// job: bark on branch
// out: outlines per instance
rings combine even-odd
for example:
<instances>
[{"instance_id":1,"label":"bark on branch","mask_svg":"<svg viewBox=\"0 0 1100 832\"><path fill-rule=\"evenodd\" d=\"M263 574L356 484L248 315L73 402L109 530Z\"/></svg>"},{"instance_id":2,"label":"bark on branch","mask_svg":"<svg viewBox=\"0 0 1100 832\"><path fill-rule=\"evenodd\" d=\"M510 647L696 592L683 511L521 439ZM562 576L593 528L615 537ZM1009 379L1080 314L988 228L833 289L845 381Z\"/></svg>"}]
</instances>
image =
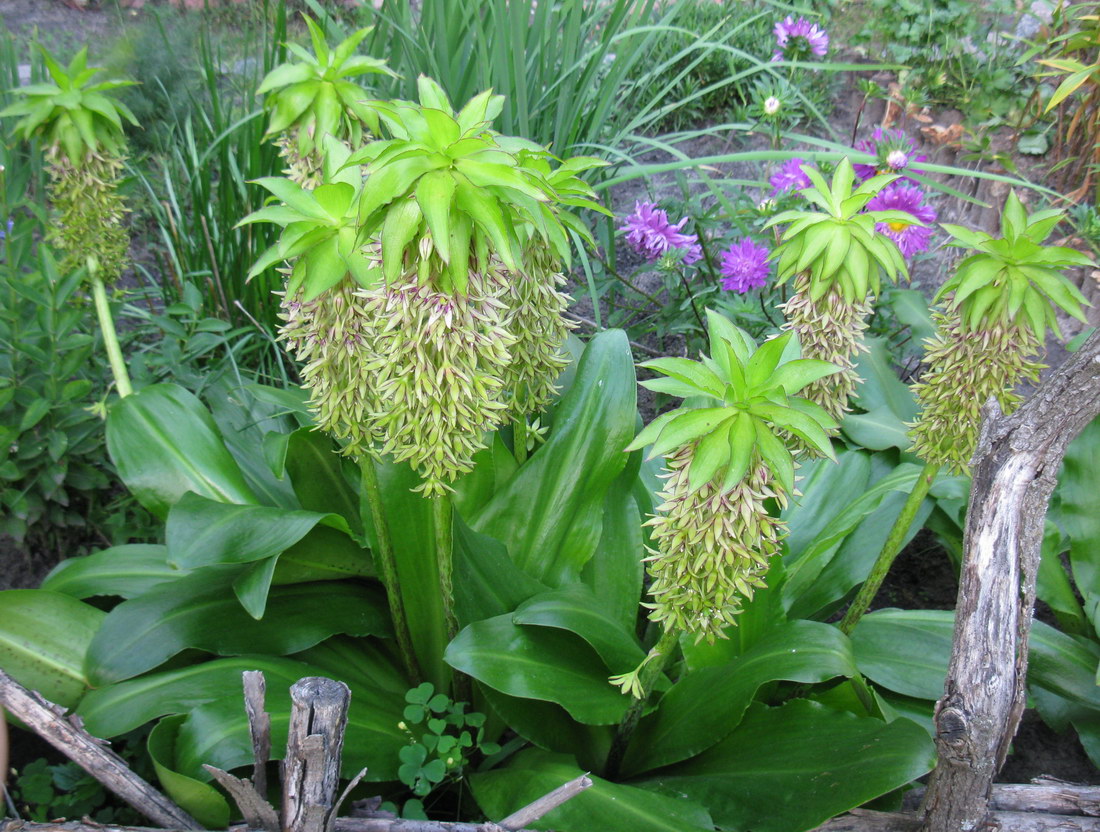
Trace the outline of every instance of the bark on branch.
<instances>
[{"instance_id":1,"label":"bark on branch","mask_svg":"<svg viewBox=\"0 0 1100 832\"><path fill-rule=\"evenodd\" d=\"M974 460L953 644L944 697L937 703L935 717L938 760L923 806L925 832L971 832L987 822L993 778L1003 763L1024 708L1028 642L1044 523L1048 503L1068 444L1100 413L1100 335L1098 331L1013 414L1005 417L991 401L984 409L983 426Z\"/></svg>"},{"instance_id":2,"label":"bark on branch","mask_svg":"<svg viewBox=\"0 0 1100 832\"><path fill-rule=\"evenodd\" d=\"M166 828L198 831L202 826L182 809L128 768L124 760L108 748L105 741L93 737L84 730L78 716L66 716L65 709L24 688L0 669L0 703L38 735L76 763L113 793L154 823Z\"/></svg>"}]
</instances>

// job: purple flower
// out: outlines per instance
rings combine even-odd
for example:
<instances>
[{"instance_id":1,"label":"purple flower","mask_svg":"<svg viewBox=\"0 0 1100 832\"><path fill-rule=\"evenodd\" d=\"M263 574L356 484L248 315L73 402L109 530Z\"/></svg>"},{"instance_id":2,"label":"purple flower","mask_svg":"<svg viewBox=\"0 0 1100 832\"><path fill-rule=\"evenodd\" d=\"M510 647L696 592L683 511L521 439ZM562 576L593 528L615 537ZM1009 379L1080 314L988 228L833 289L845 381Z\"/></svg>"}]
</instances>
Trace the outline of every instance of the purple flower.
<instances>
[{"instance_id":1,"label":"purple flower","mask_svg":"<svg viewBox=\"0 0 1100 832\"><path fill-rule=\"evenodd\" d=\"M697 235L681 233L688 218L684 217L677 224L671 224L665 211L656 208L654 203L637 201L634 213L626 217L624 223L618 230L626 232L626 240L635 250L651 262L658 260L672 250L683 250L682 261L686 266L702 259L702 251Z\"/></svg>"},{"instance_id":2,"label":"purple flower","mask_svg":"<svg viewBox=\"0 0 1100 832\"><path fill-rule=\"evenodd\" d=\"M732 244L729 249L721 253L721 285L722 289L743 294L754 288L765 286L771 272L771 267L768 261L770 254L768 247L756 245L751 239L746 237Z\"/></svg>"},{"instance_id":3,"label":"purple flower","mask_svg":"<svg viewBox=\"0 0 1100 832\"><path fill-rule=\"evenodd\" d=\"M812 56L823 57L828 52L829 36L825 31L805 18L801 17L796 20L789 14L784 20L777 22L774 28L777 48L772 58L773 61Z\"/></svg>"},{"instance_id":4,"label":"purple flower","mask_svg":"<svg viewBox=\"0 0 1100 832\"><path fill-rule=\"evenodd\" d=\"M0 240L6 239L8 235L12 232L14 225L14 219L9 217L6 223L6 231L0 228ZM2 169L1 165L0 169Z\"/></svg>"},{"instance_id":5,"label":"purple flower","mask_svg":"<svg viewBox=\"0 0 1100 832\"><path fill-rule=\"evenodd\" d=\"M876 223L876 230L893 240L907 259L918 253L928 249L932 230L928 225L937 219L937 213L931 206L923 204L924 195L921 190L898 181L885 188L869 201L865 210L870 211L892 210L905 212L913 216L915 220L926 224L924 226L897 220Z\"/></svg>"},{"instance_id":6,"label":"purple flower","mask_svg":"<svg viewBox=\"0 0 1100 832\"><path fill-rule=\"evenodd\" d=\"M855 148L876 157L876 162L872 164L855 163L853 167L860 181L865 181L878 174L895 174L907 169L920 173L920 170L913 165L927 160L927 155L917 154L918 144L901 130L888 130L878 127L874 132L871 139L865 139L856 143ZM918 185L917 181L905 176L901 181L909 182L914 186Z\"/></svg>"},{"instance_id":7,"label":"purple flower","mask_svg":"<svg viewBox=\"0 0 1100 832\"><path fill-rule=\"evenodd\" d=\"M808 164L803 158L792 158L781 165L771 177L769 181L773 187L772 198L785 191L795 191L810 187L811 182L806 173L802 170L802 166Z\"/></svg>"}]
</instances>

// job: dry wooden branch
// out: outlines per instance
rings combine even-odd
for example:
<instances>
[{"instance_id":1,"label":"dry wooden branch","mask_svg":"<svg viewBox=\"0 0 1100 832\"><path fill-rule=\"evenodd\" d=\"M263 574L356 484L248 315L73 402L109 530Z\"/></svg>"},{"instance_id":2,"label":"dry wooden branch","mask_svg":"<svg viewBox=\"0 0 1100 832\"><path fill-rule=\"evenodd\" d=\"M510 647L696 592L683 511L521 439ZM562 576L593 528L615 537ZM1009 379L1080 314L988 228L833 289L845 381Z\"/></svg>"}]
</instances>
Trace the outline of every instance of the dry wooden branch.
<instances>
[{"instance_id":1,"label":"dry wooden branch","mask_svg":"<svg viewBox=\"0 0 1100 832\"><path fill-rule=\"evenodd\" d=\"M290 692L292 706L286 756L283 768L283 808L282 825L284 832L329 832L334 817L345 728L351 692L346 684L319 677L307 677L292 685Z\"/></svg>"},{"instance_id":2,"label":"dry wooden branch","mask_svg":"<svg viewBox=\"0 0 1100 832\"><path fill-rule=\"evenodd\" d=\"M1000 415L995 404L987 404L974 464L952 653L943 698L937 703L935 717L938 760L923 806L926 832L954 832L979 829L987 820L992 780L1004 761L1024 708L1028 642L1045 514L1067 446L1100 411L1100 333L1096 333L1011 416Z\"/></svg>"},{"instance_id":3,"label":"dry wooden branch","mask_svg":"<svg viewBox=\"0 0 1100 832\"><path fill-rule=\"evenodd\" d=\"M994 832L1100 832L1100 819L1078 816L1056 815L1031 812L990 811L987 817L988 826L982 828ZM816 828L813 832L916 832L921 826L921 817L914 815L854 810L851 814L839 816Z\"/></svg>"},{"instance_id":4,"label":"dry wooden branch","mask_svg":"<svg viewBox=\"0 0 1100 832\"><path fill-rule=\"evenodd\" d=\"M279 832L280 824L277 811L257 792L251 781L238 778L221 769L208 765L202 767L210 773L219 784L223 786L237 805L248 828L254 830L265 830L265 832Z\"/></svg>"},{"instance_id":5,"label":"dry wooden branch","mask_svg":"<svg viewBox=\"0 0 1100 832\"><path fill-rule=\"evenodd\" d=\"M254 760L252 783L257 794L262 797L267 795L266 765L270 758L271 745L270 732L270 716L265 710L266 679L261 671L243 671L243 682L245 707L250 729Z\"/></svg>"},{"instance_id":6,"label":"dry wooden branch","mask_svg":"<svg viewBox=\"0 0 1100 832\"><path fill-rule=\"evenodd\" d=\"M84 730L78 717L65 717L65 709L24 688L0 669L0 703L32 730L76 763L113 793L154 823L166 828L192 830L202 829L201 825L182 809L129 769L125 761L106 746L104 741L93 737Z\"/></svg>"},{"instance_id":7,"label":"dry wooden branch","mask_svg":"<svg viewBox=\"0 0 1100 832\"><path fill-rule=\"evenodd\" d=\"M517 830L537 820L559 806L592 786L593 782L588 775L584 774L568 782L500 821L498 825L506 830Z\"/></svg>"}]
</instances>

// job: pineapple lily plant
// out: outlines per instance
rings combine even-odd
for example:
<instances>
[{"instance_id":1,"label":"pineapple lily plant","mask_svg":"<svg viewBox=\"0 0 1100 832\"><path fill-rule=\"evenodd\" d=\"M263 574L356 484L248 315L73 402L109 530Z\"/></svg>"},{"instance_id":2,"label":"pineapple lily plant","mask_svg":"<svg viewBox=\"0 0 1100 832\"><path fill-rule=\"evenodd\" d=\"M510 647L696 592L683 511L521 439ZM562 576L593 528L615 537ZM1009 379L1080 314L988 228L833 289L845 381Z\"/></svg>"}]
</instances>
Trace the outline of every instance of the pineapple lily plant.
<instances>
[{"instance_id":1,"label":"pineapple lily plant","mask_svg":"<svg viewBox=\"0 0 1100 832\"><path fill-rule=\"evenodd\" d=\"M1042 365L1037 360L1049 329L1061 337L1056 309L1084 322L1083 306L1089 302L1061 272L1069 267L1093 265L1089 257L1071 248L1042 245L1064 216L1059 210L1042 210L1029 215L1020 199L1011 191L1002 213L1000 238L947 223L942 226L955 240L951 245L971 250L935 296L942 308L933 316L938 330L926 343L924 375L913 387L921 410L910 432L914 451L926 464L869 576L839 626L850 633L870 605L899 550L920 505L942 467L959 474L969 474L969 462L976 449L982 407L993 397L1004 414L1014 411L1022 399L1015 389L1022 383L1037 384Z\"/></svg>"},{"instance_id":2,"label":"pineapple lily plant","mask_svg":"<svg viewBox=\"0 0 1100 832\"><path fill-rule=\"evenodd\" d=\"M817 381L807 390L806 397L822 406L837 421L848 408L848 399L859 381L854 369L873 299L880 293L882 277L892 282L909 277L904 257L893 240L876 230L876 223L902 222L913 225L915 218L907 212L863 210L881 190L899 178L895 175L875 176L853 189L857 178L851 162L845 157L838 165L829 184L818 170L805 165L802 169L813 184L801 191L802 196L819 210L795 210L782 212L769 220L767 227L786 225L773 256L777 269L778 284L794 279L794 293L784 307L787 327L797 334L805 356L830 361L841 367L842 372Z\"/></svg>"},{"instance_id":3,"label":"pineapple lily plant","mask_svg":"<svg viewBox=\"0 0 1100 832\"><path fill-rule=\"evenodd\" d=\"M14 131L26 141L41 139L49 173L49 200L56 217L47 238L65 253L62 268L68 272L85 266L108 356L119 394L128 395L132 389L110 313L105 287L116 282L126 264L130 237L123 223L127 209L118 188L125 159L126 144L123 128L124 121L137 127L135 118L126 105L110 96L110 91L135 82L119 80L95 80L101 69L87 66L87 49L81 49L64 68L44 48L39 47L51 81L14 88L11 93L22 98L0 112L0 118L18 116Z\"/></svg>"}]
</instances>

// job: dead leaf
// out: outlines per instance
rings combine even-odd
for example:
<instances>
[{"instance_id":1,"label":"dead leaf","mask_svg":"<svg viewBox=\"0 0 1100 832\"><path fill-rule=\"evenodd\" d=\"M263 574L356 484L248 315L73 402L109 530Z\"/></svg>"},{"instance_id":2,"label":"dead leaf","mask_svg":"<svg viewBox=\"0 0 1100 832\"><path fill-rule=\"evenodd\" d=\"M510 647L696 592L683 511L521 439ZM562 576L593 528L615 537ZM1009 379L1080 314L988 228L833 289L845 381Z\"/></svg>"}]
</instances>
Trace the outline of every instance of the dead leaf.
<instances>
[{"instance_id":1,"label":"dead leaf","mask_svg":"<svg viewBox=\"0 0 1100 832\"><path fill-rule=\"evenodd\" d=\"M948 146L960 149L964 130L962 122L948 126L934 124L921 128L921 134L935 146Z\"/></svg>"}]
</instances>

